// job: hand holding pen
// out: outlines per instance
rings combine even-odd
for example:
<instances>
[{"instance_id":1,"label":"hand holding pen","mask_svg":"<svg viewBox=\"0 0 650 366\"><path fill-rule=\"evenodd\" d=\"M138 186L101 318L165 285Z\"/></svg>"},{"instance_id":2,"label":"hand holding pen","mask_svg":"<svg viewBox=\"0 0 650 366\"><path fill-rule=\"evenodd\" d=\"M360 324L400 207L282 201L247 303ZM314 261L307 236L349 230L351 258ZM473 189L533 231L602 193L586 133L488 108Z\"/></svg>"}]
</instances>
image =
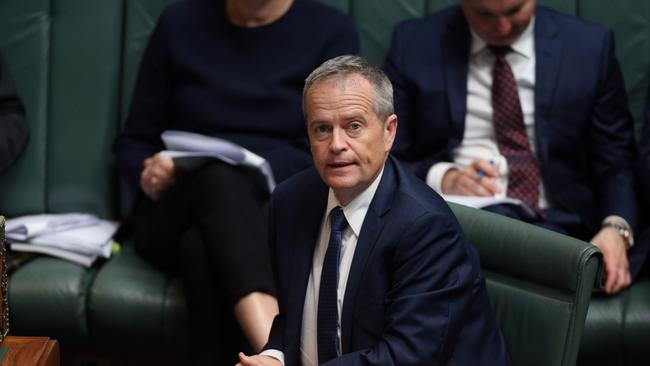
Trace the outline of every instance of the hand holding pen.
<instances>
[{"instance_id":1,"label":"hand holding pen","mask_svg":"<svg viewBox=\"0 0 650 366\"><path fill-rule=\"evenodd\" d=\"M483 196L493 196L502 192L502 188L497 181L501 176L499 170L494 163L486 160L479 159L460 169L451 169L444 174L442 182L442 193L448 195Z\"/></svg>"}]
</instances>

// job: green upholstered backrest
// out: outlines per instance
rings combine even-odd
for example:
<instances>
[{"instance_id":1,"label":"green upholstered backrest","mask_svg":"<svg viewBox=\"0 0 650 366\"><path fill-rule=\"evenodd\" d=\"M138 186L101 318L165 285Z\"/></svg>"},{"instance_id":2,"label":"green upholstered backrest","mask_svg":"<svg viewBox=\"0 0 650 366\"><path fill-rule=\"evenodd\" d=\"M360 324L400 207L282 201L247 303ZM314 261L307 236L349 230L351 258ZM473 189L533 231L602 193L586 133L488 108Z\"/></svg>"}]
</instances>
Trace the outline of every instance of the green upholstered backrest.
<instances>
[{"instance_id":1,"label":"green upholstered backrest","mask_svg":"<svg viewBox=\"0 0 650 366\"><path fill-rule=\"evenodd\" d=\"M488 212L458 205L450 204L468 239L477 249L481 258L481 268L485 273L490 301L498 323L502 329L513 366L575 365L592 289L597 281L602 256L595 246L575 239Z\"/></svg>"},{"instance_id":2,"label":"green upholstered backrest","mask_svg":"<svg viewBox=\"0 0 650 366\"><path fill-rule=\"evenodd\" d=\"M637 131L641 128L650 78L650 1L618 0L614 2L610 0L538 0L538 4L547 6L562 12L612 27L614 31L617 44L617 52L624 74L632 113L635 118ZM361 38L362 54L378 65L382 65L389 46L391 34L394 24L404 19L421 16L440 10L457 3L456 0L320 0L342 10L351 16L358 26Z\"/></svg>"},{"instance_id":3,"label":"green upholstered backrest","mask_svg":"<svg viewBox=\"0 0 650 366\"><path fill-rule=\"evenodd\" d=\"M0 177L0 212L10 216L40 212L85 211L109 217L115 214L117 182L111 151L111 143L128 110L140 58L150 33L161 11L171 0L29 0L5 0L0 3L0 50L5 54L28 112L31 135L27 151L7 173ZM565 12L613 27L618 44L617 52L621 61L630 99L630 105L639 127L646 99L650 58L650 1L619 0L614 7L609 0L540 0L539 2ZM343 10L355 20L361 36L362 53L377 64L383 63L394 24L403 19L425 15L453 4L457 0L320 0Z\"/></svg>"},{"instance_id":4,"label":"green upholstered backrest","mask_svg":"<svg viewBox=\"0 0 650 366\"><path fill-rule=\"evenodd\" d=\"M151 33L156 23L161 12L173 0L128 0L125 5L124 42L123 63L122 86L122 102L121 119L124 121L128 112L135 82L139 68L139 63Z\"/></svg>"},{"instance_id":5,"label":"green upholstered backrest","mask_svg":"<svg viewBox=\"0 0 650 366\"><path fill-rule=\"evenodd\" d=\"M18 90L26 105L31 136L26 153L8 173L0 178L0 211L9 216L31 213L79 211L90 212L106 217L114 216L115 196L115 178L111 148L112 141L119 127L119 108L123 11L123 1L83 0L5 0L0 3L0 50L5 54L16 81Z\"/></svg>"},{"instance_id":6,"label":"green upholstered backrest","mask_svg":"<svg viewBox=\"0 0 650 366\"><path fill-rule=\"evenodd\" d=\"M49 63L49 31L51 27L50 10L50 0L36 0L32 1L0 1L0 50L7 60L21 96L27 109L30 127L30 138L29 147L21 158L0 179L0 212L7 216L28 212L43 212L46 207L46 146L48 116L50 72Z\"/></svg>"}]
</instances>

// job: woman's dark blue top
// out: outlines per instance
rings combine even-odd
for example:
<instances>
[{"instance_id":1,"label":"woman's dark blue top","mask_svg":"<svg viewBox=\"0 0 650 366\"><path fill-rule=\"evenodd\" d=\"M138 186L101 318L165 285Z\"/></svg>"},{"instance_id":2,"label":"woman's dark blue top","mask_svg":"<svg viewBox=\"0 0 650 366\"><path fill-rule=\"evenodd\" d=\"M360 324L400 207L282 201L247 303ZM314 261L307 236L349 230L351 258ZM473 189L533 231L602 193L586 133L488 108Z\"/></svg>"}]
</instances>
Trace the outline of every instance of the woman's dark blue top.
<instances>
[{"instance_id":1,"label":"woman's dark blue top","mask_svg":"<svg viewBox=\"0 0 650 366\"><path fill-rule=\"evenodd\" d=\"M358 37L353 22L339 11L315 1L307 0L296 0L283 16L271 24L254 28L234 26L226 17L224 0L184 0L168 7L161 16L152 34L142 60L130 110L123 133L117 138L115 148L120 170L135 193L139 188L139 177L144 159L164 149L160 134L165 130L184 130L220 137L241 145L267 159L271 164L276 181L280 182L312 164L302 113L302 89L306 76L324 61L338 55L358 53Z\"/></svg>"}]
</instances>

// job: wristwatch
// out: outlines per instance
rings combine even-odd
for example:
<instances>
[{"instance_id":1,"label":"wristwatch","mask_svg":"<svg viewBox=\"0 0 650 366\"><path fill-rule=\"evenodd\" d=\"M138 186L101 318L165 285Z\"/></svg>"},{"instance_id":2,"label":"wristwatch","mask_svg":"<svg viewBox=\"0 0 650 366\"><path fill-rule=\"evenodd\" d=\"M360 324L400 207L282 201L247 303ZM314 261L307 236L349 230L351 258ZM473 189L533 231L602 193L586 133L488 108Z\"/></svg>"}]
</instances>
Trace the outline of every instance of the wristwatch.
<instances>
[{"instance_id":1,"label":"wristwatch","mask_svg":"<svg viewBox=\"0 0 650 366\"><path fill-rule=\"evenodd\" d=\"M634 246L634 239L630 228L628 224L621 218L614 216L608 216L603 220L602 225L603 228L608 227L614 228L622 238L626 245L626 249L628 250Z\"/></svg>"}]
</instances>

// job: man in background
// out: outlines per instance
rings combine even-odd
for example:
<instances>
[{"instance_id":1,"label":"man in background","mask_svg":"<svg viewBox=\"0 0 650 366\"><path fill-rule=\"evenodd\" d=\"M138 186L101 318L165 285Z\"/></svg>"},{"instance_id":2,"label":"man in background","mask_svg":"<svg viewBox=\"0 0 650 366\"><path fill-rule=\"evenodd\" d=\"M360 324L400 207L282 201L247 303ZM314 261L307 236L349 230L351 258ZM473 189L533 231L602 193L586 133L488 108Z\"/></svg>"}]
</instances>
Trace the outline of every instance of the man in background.
<instances>
[{"instance_id":1,"label":"man in background","mask_svg":"<svg viewBox=\"0 0 650 366\"><path fill-rule=\"evenodd\" d=\"M394 154L403 160L434 189L444 195L511 198L521 201L522 205L496 204L486 209L592 242L603 252L606 272L605 293L613 294L628 286L639 271L646 254L646 245L635 245L634 236L637 231L637 213L634 179L636 155L631 117L619 64L615 56L613 35L610 30L536 5L535 0L461 0L460 4L424 18L405 21L396 27L385 68L395 87L396 107L401 123Z\"/></svg>"}]
</instances>

